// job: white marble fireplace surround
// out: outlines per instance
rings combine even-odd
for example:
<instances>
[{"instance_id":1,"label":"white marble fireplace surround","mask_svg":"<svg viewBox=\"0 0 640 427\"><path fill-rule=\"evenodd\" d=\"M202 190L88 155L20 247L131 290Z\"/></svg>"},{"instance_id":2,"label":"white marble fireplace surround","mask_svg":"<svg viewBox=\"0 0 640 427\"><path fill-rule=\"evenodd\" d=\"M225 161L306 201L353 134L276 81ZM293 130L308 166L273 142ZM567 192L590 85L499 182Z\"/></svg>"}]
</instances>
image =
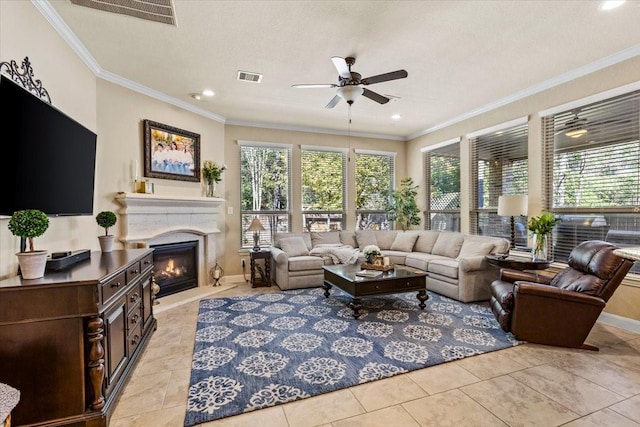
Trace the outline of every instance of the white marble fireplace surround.
<instances>
[{"instance_id":1,"label":"white marble fireplace surround","mask_svg":"<svg viewBox=\"0 0 640 427\"><path fill-rule=\"evenodd\" d=\"M220 231L217 224L220 206L225 200L221 198L166 196L137 193L118 193L114 200L123 207L117 212L120 216L119 221L122 235L118 238L128 248L136 247L140 242L150 246L160 244L184 242L198 240L198 287L209 285L209 272L216 262L216 238Z\"/></svg>"}]
</instances>

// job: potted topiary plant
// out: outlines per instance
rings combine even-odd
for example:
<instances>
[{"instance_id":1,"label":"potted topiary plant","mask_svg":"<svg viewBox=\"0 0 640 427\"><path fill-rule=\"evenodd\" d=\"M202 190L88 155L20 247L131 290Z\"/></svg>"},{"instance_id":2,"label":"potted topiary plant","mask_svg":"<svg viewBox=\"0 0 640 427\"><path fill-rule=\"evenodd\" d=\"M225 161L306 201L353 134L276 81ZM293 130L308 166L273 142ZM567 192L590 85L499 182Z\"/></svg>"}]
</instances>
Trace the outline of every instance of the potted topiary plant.
<instances>
[{"instance_id":1,"label":"potted topiary plant","mask_svg":"<svg viewBox=\"0 0 640 427\"><path fill-rule=\"evenodd\" d=\"M391 199L387 204L386 209L389 220L394 221L403 230L411 229L411 226L420 225L421 219L419 215L420 211L417 205L416 199L418 186L414 184L412 177L406 177L401 180L400 190L396 190L391 193Z\"/></svg>"},{"instance_id":2,"label":"potted topiary plant","mask_svg":"<svg viewBox=\"0 0 640 427\"><path fill-rule=\"evenodd\" d=\"M109 234L109 228L115 225L117 221L117 218L114 212L108 211L102 211L96 215L96 221L99 226L105 229L105 235L98 237L100 244L101 250L105 253L112 252L113 248L114 236Z\"/></svg>"},{"instance_id":3,"label":"potted topiary plant","mask_svg":"<svg viewBox=\"0 0 640 427\"><path fill-rule=\"evenodd\" d=\"M49 220L45 213L39 210L32 209L17 211L13 214L8 224L8 227L12 234L28 241L28 251L17 253L20 269L23 279L35 279L43 277L46 266L47 256L47 251L34 251L33 238L38 237L44 234L48 228L49 224Z\"/></svg>"}]
</instances>

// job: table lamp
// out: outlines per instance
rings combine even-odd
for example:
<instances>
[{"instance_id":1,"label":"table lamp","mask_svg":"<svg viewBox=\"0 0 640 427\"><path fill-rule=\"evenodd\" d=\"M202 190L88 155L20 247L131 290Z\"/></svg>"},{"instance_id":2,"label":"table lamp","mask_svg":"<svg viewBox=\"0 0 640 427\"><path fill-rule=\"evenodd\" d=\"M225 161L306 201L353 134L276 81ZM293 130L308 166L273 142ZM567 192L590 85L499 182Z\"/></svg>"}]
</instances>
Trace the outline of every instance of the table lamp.
<instances>
[{"instance_id":1,"label":"table lamp","mask_svg":"<svg viewBox=\"0 0 640 427\"><path fill-rule=\"evenodd\" d=\"M497 214L500 216L510 216L511 248L515 248L515 223L514 216L527 216L527 207L528 201L527 195L500 195L498 201L498 210Z\"/></svg>"},{"instance_id":2,"label":"table lamp","mask_svg":"<svg viewBox=\"0 0 640 427\"><path fill-rule=\"evenodd\" d=\"M258 234L262 231L265 231L265 229L258 218L254 218L248 228L247 231L252 231L254 232L253 236L254 244L253 250L256 251L260 251L259 241L260 235Z\"/></svg>"}]
</instances>

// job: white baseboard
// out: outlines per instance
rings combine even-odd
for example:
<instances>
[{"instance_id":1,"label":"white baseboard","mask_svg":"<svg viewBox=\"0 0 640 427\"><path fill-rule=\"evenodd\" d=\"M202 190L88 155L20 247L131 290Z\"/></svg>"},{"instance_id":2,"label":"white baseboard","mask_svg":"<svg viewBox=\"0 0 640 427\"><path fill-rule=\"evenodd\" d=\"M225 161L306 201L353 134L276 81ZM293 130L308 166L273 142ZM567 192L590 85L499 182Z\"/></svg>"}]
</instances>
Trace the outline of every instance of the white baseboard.
<instances>
[{"instance_id":1,"label":"white baseboard","mask_svg":"<svg viewBox=\"0 0 640 427\"><path fill-rule=\"evenodd\" d=\"M598 318L598 322L616 327L636 333L640 333L640 321L604 312L602 312Z\"/></svg>"}]
</instances>

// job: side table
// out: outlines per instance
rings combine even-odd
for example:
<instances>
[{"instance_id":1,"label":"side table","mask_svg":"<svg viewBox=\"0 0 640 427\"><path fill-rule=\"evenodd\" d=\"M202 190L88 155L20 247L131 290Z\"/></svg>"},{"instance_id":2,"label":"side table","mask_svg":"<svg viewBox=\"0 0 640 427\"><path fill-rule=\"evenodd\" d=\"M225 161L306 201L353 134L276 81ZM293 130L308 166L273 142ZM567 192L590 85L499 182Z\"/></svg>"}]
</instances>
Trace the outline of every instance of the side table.
<instances>
[{"instance_id":1,"label":"side table","mask_svg":"<svg viewBox=\"0 0 640 427\"><path fill-rule=\"evenodd\" d=\"M545 270L554 262L550 260L534 260L511 256L505 257L493 255L486 255L485 257L490 264L503 268L519 270Z\"/></svg>"},{"instance_id":2,"label":"side table","mask_svg":"<svg viewBox=\"0 0 640 427\"><path fill-rule=\"evenodd\" d=\"M271 287L271 253L269 249L256 251L252 250L250 252L250 268L252 289L253 288L264 286ZM264 260L264 269L255 261L260 259ZM256 270L258 270L259 277L256 277Z\"/></svg>"}]
</instances>

